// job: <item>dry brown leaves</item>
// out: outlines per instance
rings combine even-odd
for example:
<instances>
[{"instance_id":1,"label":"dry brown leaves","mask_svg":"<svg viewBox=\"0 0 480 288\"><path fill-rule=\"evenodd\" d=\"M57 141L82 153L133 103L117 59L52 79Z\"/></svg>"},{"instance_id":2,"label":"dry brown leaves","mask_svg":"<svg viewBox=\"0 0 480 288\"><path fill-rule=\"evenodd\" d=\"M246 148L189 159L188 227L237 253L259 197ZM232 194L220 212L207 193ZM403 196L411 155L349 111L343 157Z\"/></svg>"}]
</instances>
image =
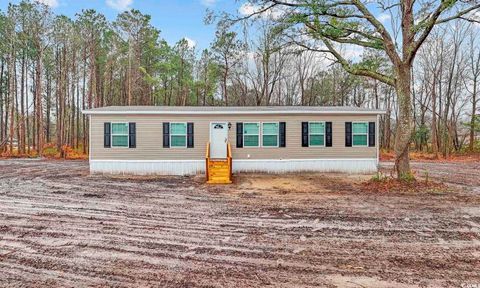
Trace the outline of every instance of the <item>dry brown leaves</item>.
<instances>
[{"instance_id":1,"label":"dry brown leaves","mask_svg":"<svg viewBox=\"0 0 480 288\"><path fill-rule=\"evenodd\" d=\"M433 181L423 180L417 180L405 181L394 178L389 178L382 179L380 180L376 179L372 179L368 181L359 184L361 189L365 190L361 192L385 193L390 192L413 193L437 193L449 191L450 188L445 184Z\"/></svg>"}]
</instances>

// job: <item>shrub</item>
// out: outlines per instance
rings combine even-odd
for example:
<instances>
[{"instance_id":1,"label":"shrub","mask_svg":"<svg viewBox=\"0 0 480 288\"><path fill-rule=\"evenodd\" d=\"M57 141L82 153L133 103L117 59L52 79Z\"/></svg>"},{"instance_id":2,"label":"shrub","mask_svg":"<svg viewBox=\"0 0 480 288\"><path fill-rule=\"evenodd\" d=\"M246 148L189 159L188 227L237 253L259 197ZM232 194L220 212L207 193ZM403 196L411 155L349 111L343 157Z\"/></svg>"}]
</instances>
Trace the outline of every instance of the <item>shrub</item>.
<instances>
[{"instance_id":1,"label":"shrub","mask_svg":"<svg viewBox=\"0 0 480 288\"><path fill-rule=\"evenodd\" d=\"M54 143L49 143L45 145L43 149L43 157L50 158L56 158L59 156L59 152Z\"/></svg>"}]
</instances>

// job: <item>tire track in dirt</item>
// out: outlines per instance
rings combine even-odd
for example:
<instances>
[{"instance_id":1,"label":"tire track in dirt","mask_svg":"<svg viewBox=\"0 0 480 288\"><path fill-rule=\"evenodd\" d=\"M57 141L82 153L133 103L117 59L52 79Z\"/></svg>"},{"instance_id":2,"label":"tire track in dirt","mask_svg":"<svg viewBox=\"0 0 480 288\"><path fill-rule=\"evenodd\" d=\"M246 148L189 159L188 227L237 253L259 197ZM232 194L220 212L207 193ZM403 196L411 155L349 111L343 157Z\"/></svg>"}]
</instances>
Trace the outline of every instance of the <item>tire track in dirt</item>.
<instances>
[{"instance_id":1,"label":"tire track in dirt","mask_svg":"<svg viewBox=\"0 0 480 288\"><path fill-rule=\"evenodd\" d=\"M339 285L352 281L367 286L389 285L395 287L422 285L436 287L480 282L480 277L474 268L480 266L479 219L466 211L480 204L479 195L468 191L457 191L453 194L425 195L369 195L357 190L332 189L337 180L315 181L315 191L304 191L298 194L273 187L264 189L246 188L239 183L224 187L212 187L202 184L202 177L108 177L88 175L88 163L80 161L33 161L9 160L0 162L0 274L5 275L0 281L0 285L55 286L76 286L80 283L85 286L160 286L171 287L214 286L257 287L269 284L273 287L305 287ZM255 194L248 199L241 196L246 192Z\"/></svg>"}]
</instances>

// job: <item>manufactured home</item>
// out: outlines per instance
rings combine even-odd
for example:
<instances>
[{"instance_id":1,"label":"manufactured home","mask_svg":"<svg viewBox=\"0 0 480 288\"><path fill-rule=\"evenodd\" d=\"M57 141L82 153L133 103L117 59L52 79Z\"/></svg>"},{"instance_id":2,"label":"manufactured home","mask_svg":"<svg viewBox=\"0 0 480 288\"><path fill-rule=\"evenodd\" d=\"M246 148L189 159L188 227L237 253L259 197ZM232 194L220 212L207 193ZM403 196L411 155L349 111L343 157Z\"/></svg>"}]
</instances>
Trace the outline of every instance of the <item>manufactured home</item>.
<instances>
[{"instance_id":1,"label":"manufactured home","mask_svg":"<svg viewBox=\"0 0 480 288\"><path fill-rule=\"evenodd\" d=\"M206 172L209 180L215 183L215 176L229 175L233 172L251 171L277 173L307 171L327 171L369 173L377 171L379 157L378 140L378 120L383 111L370 109L347 107L273 106L261 107L183 107L161 106L112 106L92 109L83 111L90 117L89 139L90 171L96 173L187 175Z\"/></svg>"}]
</instances>

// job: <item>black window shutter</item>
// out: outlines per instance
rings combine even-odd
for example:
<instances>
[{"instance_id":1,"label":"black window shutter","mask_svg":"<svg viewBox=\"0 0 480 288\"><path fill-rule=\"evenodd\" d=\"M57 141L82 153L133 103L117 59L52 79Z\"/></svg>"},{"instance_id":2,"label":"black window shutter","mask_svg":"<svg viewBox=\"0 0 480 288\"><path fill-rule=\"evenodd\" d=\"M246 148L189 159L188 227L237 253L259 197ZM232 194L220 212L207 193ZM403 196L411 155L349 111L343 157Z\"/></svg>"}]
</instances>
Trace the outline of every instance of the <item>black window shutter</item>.
<instances>
[{"instance_id":1,"label":"black window shutter","mask_svg":"<svg viewBox=\"0 0 480 288\"><path fill-rule=\"evenodd\" d=\"M238 148L242 148L243 146L243 123L241 122L237 122L236 125L236 147Z\"/></svg>"},{"instance_id":2,"label":"black window shutter","mask_svg":"<svg viewBox=\"0 0 480 288\"><path fill-rule=\"evenodd\" d=\"M369 123L368 146L371 147L375 147L375 143L376 135L375 136L376 131L375 126L375 122L369 122Z\"/></svg>"},{"instance_id":3,"label":"black window shutter","mask_svg":"<svg viewBox=\"0 0 480 288\"><path fill-rule=\"evenodd\" d=\"M308 122L302 122L302 147L308 147L309 141L308 133L309 127Z\"/></svg>"},{"instance_id":4,"label":"black window shutter","mask_svg":"<svg viewBox=\"0 0 480 288\"><path fill-rule=\"evenodd\" d=\"M104 125L104 148L110 148L111 146L111 123L109 122L105 122Z\"/></svg>"},{"instance_id":5,"label":"black window shutter","mask_svg":"<svg viewBox=\"0 0 480 288\"><path fill-rule=\"evenodd\" d=\"M136 123L132 122L130 122L129 125L129 148L136 148Z\"/></svg>"},{"instance_id":6,"label":"black window shutter","mask_svg":"<svg viewBox=\"0 0 480 288\"><path fill-rule=\"evenodd\" d=\"M325 146L328 147L332 147L332 122L326 122L326 141Z\"/></svg>"},{"instance_id":7,"label":"black window shutter","mask_svg":"<svg viewBox=\"0 0 480 288\"><path fill-rule=\"evenodd\" d=\"M194 123L189 122L188 124L187 122L187 148L194 148Z\"/></svg>"},{"instance_id":8,"label":"black window shutter","mask_svg":"<svg viewBox=\"0 0 480 288\"><path fill-rule=\"evenodd\" d=\"M286 147L286 122L279 122L279 147Z\"/></svg>"},{"instance_id":9,"label":"black window shutter","mask_svg":"<svg viewBox=\"0 0 480 288\"><path fill-rule=\"evenodd\" d=\"M352 122L345 122L345 146L348 147L352 147Z\"/></svg>"},{"instance_id":10,"label":"black window shutter","mask_svg":"<svg viewBox=\"0 0 480 288\"><path fill-rule=\"evenodd\" d=\"M163 148L169 148L170 146L170 127L169 122L164 122L163 125Z\"/></svg>"}]
</instances>

